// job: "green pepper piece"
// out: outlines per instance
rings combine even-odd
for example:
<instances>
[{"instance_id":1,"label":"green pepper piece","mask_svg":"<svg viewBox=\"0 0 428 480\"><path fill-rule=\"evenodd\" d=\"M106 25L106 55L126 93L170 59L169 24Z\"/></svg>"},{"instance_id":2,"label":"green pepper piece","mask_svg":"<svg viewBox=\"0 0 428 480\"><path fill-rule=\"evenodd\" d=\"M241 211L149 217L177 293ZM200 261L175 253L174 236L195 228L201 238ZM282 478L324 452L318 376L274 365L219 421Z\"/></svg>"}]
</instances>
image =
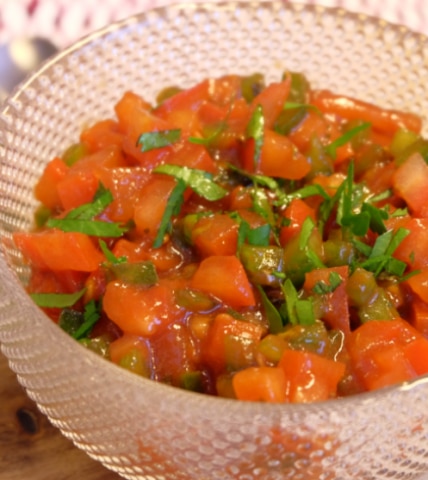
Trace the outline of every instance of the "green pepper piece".
<instances>
[{"instance_id":1,"label":"green pepper piece","mask_svg":"<svg viewBox=\"0 0 428 480\"><path fill-rule=\"evenodd\" d=\"M275 364L279 362L285 350L289 348L289 344L279 335L273 334L269 334L261 340L258 346L258 350L266 359L266 360Z\"/></svg>"},{"instance_id":2,"label":"green pepper piece","mask_svg":"<svg viewBox=\"0 0 428 480\"><path fill-rule=\"evenodd\" d=\"M121 280L127 283L140 285L142 286L149 287L155 285L158 280L156 269L153 263L149 261L142 261L144 262L130 263L119 263L113 264L109 267L117 279Z\"/></svg>"},{"instance_id":3,"label":"green pepper piece","mask_svg":"<svg viewBox=\"0 0 428 480\"><path fill-rule=\"evenodd\" d=\"M428 140L423 138L419 138L402 150L400 154L395 157L395 161L397 165L401 165L408 158L415 153L420 153L424 159L427 164L428 162Z\"/></svg>"},{"instance_id":4,"label":"green pepper piece","mask_svg":"<svg viewBox=\"0 0 428 480\"><path fill-rule=\"evenodd\" d=\"M68 308L64 308L60 314L58 323L61 328L70 335L72 336L78 331L79 327L83 324L84 320L84 315L82 312Z\"/></svg>"},{"instance_id":5,"label":"green pepper piece","mask_svg":"<svg viewBox=\"0 0 428 480\"><path fill-rule=\"evenodd\" d=\"M301 106L297 106L294 108L288 108L281 111L274 124L274 130L278 133L283 135L287 135L296 127L301 123L306 116L307 112L307 107L303 105Z\"/></svg>"},{"instance_id":6,"label":"green pepper piece","mask_svg":"<svg viewBox=\"0 0 428 480\"><path fill-rule=\"evenodd\" d=\"M239 252L241 260L251 281L255 284L269 286L279 286L280 284L279 278L283 271L284 253L282 248L277 246L256 246L247 244L243 244L241 247Z\"/></svg>"},{"instance_id":7,"label":"green pepper piece","mask_svg":"<svg viewBox=\"0 0 428 480\"><path fill-rule=\"evenodd\" d=\"M140 348L133 348L122 357L119 362L120 366L136 374L144 377L149 378L151 374L150 368L150 364L148 356L144 355Z\"/></svg>"},{"instance_id":8,"label":"green pepper piece","mask_svg":"<svg viewBox=\"0 0 428 480\"><path fill-rule=\"evenodd\" d=\"M184 389L195 392L203 393L204 389L203 388L203 379L202 372L198 371L188 371L190 372L185 372L180 376L179 381L179 386Z\"/></svg>"},{"instance_id":9,"label":"green pepper piece","mask_svg":"<svg viewBox=\"0 0 428 480\"><path fill-rule=\"evenodd\" d=\"M251 103L254 98L263 90L265 85L264 76L259 73L255 73L248 76L241 77L241 92L242 96L246 101L247 103Z\"/></svg>"},{"instance_id":10,"label":"green pepper piece","mask_svg":"<svg viewBox=\"0 0 428 480\"><path fill-rule=\"evenodd\" d=\"M399 157L409 147L415 142L421 138L418 134L412 131L405 130L400 128L395 134L392 140L390 147L391 154L395 157Z\"/></svg>"},{"instance_id":11,"label":"green pepper piece","mask_svg":"<svg viewBox=\"0 0 428 480\"><path fill-rule=\"evenodd\" d=\"M291 239L284 247L284 272L287 278L291 280L297 289L303 285L306 273L316 268L324 267L324 265L320 263L324 256L322 239L318 229L314 228L310 233L306 242L302 245L300 236L297 236Z\"/></svg>"},{"instance_id":12,"label":"green pepper piece","mask_svg":"<svg viewBox=\"0 0 428 480\"><path fill-rule=\"evenodd\" d=\"M171 87L167 87L160 91L156 98L156 102L158 106L161 104L166 100L179 93L183 90L176 86L169 86Z\"/></svg>"},{"instance_id":13,"label":"green pepper piece","mask_svg":"<svg viewBox=\"0 0 428 480\"><path fill-rule=\"evenodd\" d=\"M50 218L52 212L49 208L43 205L40 205L35 212L34 217L35 224L37 228L40 228L44 226L49 218Z\"/></svg>"},{"instance_id":14,"label":"green pepper piece","mask_svg":"<svg viewBox=\"0 0 428 480\"><path fill-rule=\"evenodd\" d=\"M324 259L326 266L331 267L349 265L355 260L356 254L354 245L350 242L344 240L338 239L329 239L324 242Z\"/></svg>"},{"instance_id":15,"label":"green pepper piece","mask_svg":"<svg viewBox=\"0 0 428 480\"><path fill-rule=\"evenodd\" d=\"M89 150L86 144L82 143L76 143L67 148L63 154L62 159L67 166L71 166L79 160L89 154Z\"/></svg>"},{"instance_id":16,"label":"green pepper piece","mask_svg":"<svg viewBox=\"0 0 428 480\"><path fill-rule=\"evenodd\" d=\"M324 323L319 320L317 320L310 325L296 325L288 327L284 332L278 335L291 349L307 351L321 355L332 356L332 348L331 339Z\"/></svg>"},{"instance_id":17,"label":"green pepper piece","mask_svg":"<svg viewBox=\"0 0 428 480\"><path fill-rule=\"evenodd\" d=\"M313 136L310 141L308 150L306 154L311 166L311 170L305 179L310 180L315 176L319 174L329 175L333 173L334 169L334 162L332 158L327 154L323 145L318 137Z\"/></svg>"},{"instance_id":18,"label":"green pepper piece","mask_svg":"<svg viewBox=\"0 0 428 480\"><path fill-rule=\"evenodd\" d=\"M208 312L212 310L217 306L217 302L209 295L199 291L194 290L190 288L184 288L176 291L175 298L177 305L182 307L189 311L196 312Z\"/></svg>"},{"instance_id":19,"label":"green pepper piece","mask_svg":"<svg viewBox=\"0 0 428 480\"><path fill-rule=\"evenodd\" d=\"M101 337L89 338L85 338L78 341L87 348L97 354L106 359L110 359L109 349L110 341L106 336L99 336Z\"/></svg>"},{"instance_id":20,"label":"green pepper piece","mask_svg":"<svg viewBox=\"0 0 428 480\"><path fill-rule=\"evenodd\" d=\"M283 76L284 79L287 75L291 75L291 86L289 95L287 100L288 102L299 103L303 104L307 102L307 96L310 89L310 84L305 75L301 73L297 72L285 72Z\"/></svg>"}]
</instances>

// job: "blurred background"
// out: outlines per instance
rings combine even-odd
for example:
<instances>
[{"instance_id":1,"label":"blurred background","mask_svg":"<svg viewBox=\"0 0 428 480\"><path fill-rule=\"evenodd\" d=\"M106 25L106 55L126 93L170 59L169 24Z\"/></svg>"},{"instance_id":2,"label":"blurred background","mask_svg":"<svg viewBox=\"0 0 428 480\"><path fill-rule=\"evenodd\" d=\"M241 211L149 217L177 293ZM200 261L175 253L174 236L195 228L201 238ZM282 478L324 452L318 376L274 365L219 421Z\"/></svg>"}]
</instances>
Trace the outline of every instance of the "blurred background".
<instances>
[{"instance_id":1,"label":"blurred background","mask_svg":"<svg viewBox=\"0 0 428 480\"><path fill-rule=\"evenodd\" d=\"M64 47L90 32L111 22L148 9L176 2L176 0L30 0L0 0L0 44L15 38L26 36L46 36L60 48ZM350 10L381 17L392 22L404 24L414 30L428 34L428 2L424 0L341 0L296 0L301 3L317 3L321 5L345 7Z\"/></svg>"}]
</instances>

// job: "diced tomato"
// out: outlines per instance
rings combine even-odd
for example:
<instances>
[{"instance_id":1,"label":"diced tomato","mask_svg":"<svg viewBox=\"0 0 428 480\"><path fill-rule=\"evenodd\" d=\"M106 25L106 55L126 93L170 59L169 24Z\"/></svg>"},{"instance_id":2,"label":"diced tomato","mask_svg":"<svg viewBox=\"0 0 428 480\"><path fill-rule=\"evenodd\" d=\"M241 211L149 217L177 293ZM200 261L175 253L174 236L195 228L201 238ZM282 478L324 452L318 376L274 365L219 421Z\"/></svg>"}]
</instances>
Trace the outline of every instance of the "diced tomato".
<instances>
[{"instance_id":1,"label":"diced tomato","mask_svg":"<svg viewBox=\"0 0 428 480\"><path fill-rule=\"evenodd\" d=\"M96 270L105 259L104 255L95 246L92 240L87 235L77 232L65 232L55 229L51 229L41 232L31 233L15 232L14 237L15 243L32 266L41 269L49 269L55 271L73 270L85 272L90 272Z\"/></svg>"},{"instance_id":2,"label":"diced tomato","mask_svg":"<svg viewBox=\"0 0 428 480\"><path fill-rule=\"evenodd\" d=\"M103 307L108 317L124 331L130 334L148 337L155 335L166 329L168 325L175 321L179 318L179 312L174 303L174 297L169 286L164 284L160 284L147 288L137 285L122 283L118 281L112 281L107 285L103 301Z\"/></svg>"},{"instance_id":3,"label":"diced tomato","mask_svg":"<svg viewBox=\"0 0 428 480\"><path fill-rule=\"evenodd\" d=\"M157 234L167 203L169 197L176 184L174 179L165 175L154 175L142 189L141 196L134 210L134 220L138 232L148 234L153 237Z\"/></svg>"},{"instance_id":4,"label":"diced tomato","mask_svg":"<svg viewBox=\"0 0 428 480\"><path fill-rule=\"evenodd\" d=\"M428 217L428 166L420 153L415 153L405 160L405 162L396 169L393 179L393 186L398 196L404 199L412 212L418 217Z\"/></svg>"},{"instance_id":5,"label":"diced tomato","mask_svg":"<svg viewBox=\"0 0 428 480\"><path fill-rule=\"evenodd\" d=\"M344 363L328 359L314 353L296 350L290 350L288 349L284 351L278 366L284 372L286 381L286 399L290 402L297 403L304 403L327 400L336 396L338 383L344 376L346 367Z\"/></svg>"},{"instance_id":6,"label":"diced tomato","mask_svg":"<svg viewBox=\"0 0 428 480\"><path fill-rule=\"evenodd\" d=\"M109 350L111 361L135 373L145 377L150 377L152 368L151 361L152 357L150 347L147 340L139 336L126 333L109 344Z\"/></svg>"},{"instance_id":7,"label":"diced tomato","mask_svg":"<svg viewBox=\"0 0 428 480\"><path fill-rule=\"evenodd\" d=\"M168 119L171 112L188 110L193 111L197 111L203 102L207 101L210 97L210 80L205 80L194 86L180 92L167 99L159 106L154 110L154 114L160 118Z\"/></svg>"},{"instance_id":8,"label":"diced tomato","mask_svg":"<svg viewBox=\"0 0 428 480\"><path fill-rule=\"evenodd\" d=\"M119 168L103 168L98 171L98 179L112 194L114 199L104 212L103 216L113 222L125 223L133 218L135 205L138 205L144 194L144 187L148 182L151 174L145 169L141 167L121 167Z\"/></svg>"},{"instance_id":9,"label":"diced tomato","mask_svg":"<svg viewBox=\"0 0 428 480\"><path fill-rule=\"evenodd\" d=\"M386 224L396 230L400 227L406 229L410 232L402 241L394 252L393 256L398 259L406 263L413 270L421 270L428 267L428 219L424 218L422 219L406 217L401 217Z\"/></svg>"},{"instance_id":10,"label":"diced tomato","mask_svg":"<svg viewBox=\"0 0 428 480\"><path fill-rule=\"evenodd\" d=\"M204 361L214 372L220 372L224 370L227 365L231 366L238 367L243 363L243 359L247 363L253 361L257 345L265 331L263 327L257 324L237 319L226 313L222 313L215 316L214 320L210 326L204 343L201 348L201 354Z\"/></svg>"},{"instance_id":11,"label":"diced tomato","mask_svg":"<svg viewBox=\"0 0 428 480\"><path fill-rule=\"evenodd\" d=\"M414 328L408 323L399 318L391 321L369 321L357 328L349 337L347 346L355 373L366 389L371 390L380 388L412 379L422 373L428 373L428 341Z\"/></svg>"},{"instance_id":12,"label":"diced tomato","mask_svg":"<svg viewBox=\"0 0 428 480\"><path fill-rule=\"evenodd\" d=\"M286 402L286 389L287 385L284 372L281 368L264 366L266 367L250 367L236 373L233 377L233 388L237 399L248 401L260 401L273 403Z\"/></svg>"},{"instance_id":13,"label":"diced tomato","mask_svg":"<svg viewBox=\"0 0 428 480\"><path fill-rule=\"evenodd\" d=\"M311 218L316 224L316 217L315 210L307 204L303 199L295 198L290 203L285 210L280 214L291 222L287 226L281 227L280 234L280 241L282 245L287 243L294 237L300 233L303 224L306 218Z\"/></svg>"},{"instance_id":14,"label":"diced tomato","mask_svg":"<svg viewBox=\"0 0 428 480\"><path fill-rule=\"evenodd\" d=\"M168 123L154 115L151 111L151 106L138 95L128 91L122 97L115 106L115 110L118 121L120 131L130 138L131 142L135 145L138 139L142 133L161 130L166 130L171 127Z\"/></svg>"},{"instance_id":15,"label":"diced tomato","mask_svg":"<svg viewBox=\"0 0 428 480\"><path fill-rule=\"evenodd\" d=\"M118 148L122 146L124 136L123 133L119 132L119 126L116 121L109 119L100 121L82 131L80 138L81 142L86 145L91 153L101 150L112 145L116 145Z\"/></svg>"},{"instance_id":16,"label":"diced tomato","mask_svg":"<svg viewBox=\"0 0 428 480\"><path fill-rule=\"evenodd\" d=\"M256 303L252 287L242 264L236 256L211 256L204 259L200 264L192 279L191 283L192 287L213 295L232 307L254 306Z\"/></svg>"},{"instance_id":17,"label":"diced tomato","mask_svg":"<svg viewBox=\"0 0 428 480\"><path fill-rule=\"evenodd\" d=\"M295 147L289 138L266 128L264 131L264 136L259 159L255 159L255 150L256 146L253 138L247 139L245 143L244 160L244 166L248 171L262 174L267 176L278 177L293 180L302 179L310 170L310 163Z\"/></svg>"},{"instance_id":18,"label":"diced tomato","mask_svg":"<svg viewBox=\"0 0 428 480\"><path fill-rule=\"evenodd\" d=\"M281 82L270 84L257 95L253 100L251 104L252 111L259 105L262 107L265 126L269 128L272 128L275 121L283 109L290 92L291 84L291 76L287 75L285 79Z\"/></svg>"},{"instance_id":19,"label":"diced tomato","mask_svg":"<svg viewBox=\"0 0 428 480\"><path fill-rule=\"evenodd\" d=\"M414 114L385 109L363 101L343 95L335 94L327 90L312 91L311 98L311 103L317 107L324 113L333 114L338 116L347 120L362 120L371 123L374 129L378 130L385 133L392 134L401 129L411 130L417 133L420 132L422 123L421 118Z\"/></svg>"},{"instance_id":20,"label":"diced tomato","mask_svg":"<svg viewBox=\"0 0 428 480\"><path fill-rule=\"evenodd\" d=\"M320 115L313 109L308 109L308 110L303 120L292 130L288 136L295 146L302 152L307 152L313 137L316 137L322 139L326 136L328 125L325 118Z\"/></svg>"},{"instance_id":21,"label":"diced tomato","mask_svg":"<svg viewBox=\"0 0 428 480\"><path fill-rule=\"evenodd\" d=\"M409 285L412 291L418 295L422 300L428 304L428 267L418 273L409 277L406 281L407 285Z\"/></svg>"},{"instance_id":22,"label":"diced tomato","mask_svg":"<svg viewBox=\"0 0 428 480\"><path fill-rule=\"evenodd\" d=\"M348 299L346 288L349 266L345 266L326 268L318 268L306 273L305 278L304 289L309 295L314 294L313 290L317 284L321 283L325 286L331 286L331 274L338 274L341 280L339 285L332 291L326 293L316 294L318 299L322 314L322 320L326 323L329 328L340 330L347 336L350 332L350 319Z\"/></svg>"},{"instance_id":23,"label":"diced tomato","mask_svg":"<svg viewBox=\"0 0 428 480\"><path fill-rule=\"evenodd\" d=\"M40 178L36 184L34 192L36 199L43 203L47 208L55 209L61 205L61 201L57 189L58 183L67 175L68 167L60 157L56 157L47 164Z\"/></svg>"},{"instance_id":24,"label":"diced tomato","mask_svg":"<svg viewBox=\"0 0 428 480\"><path fill-rule=\"evenodd\" d=\"M99 186L99 180L91 170L72 170L58 183L57 188L58 196L60 200L61 206L65 211L72 209L84 204L89 203L93 200L95 194Z\"/></svg>"},{"instance_id":25,"label":"diced tomato","mask_svg":"<svg viewBox=\"0 0 428 480\"><path fill-rule=\"evenodd\" d=\"M200 255L206 257L213 255L234 255L237 249L238 231L238 223L228 215L224 214L215 214L211 216L202 217L198 220L193 229L191 234L192 242Z\"/></svg>"},{"instance_id":26,"label":"diced tomato","mask_svg":"<svg viewBox=\"0 0 428 480\"><path fill-rule=\"evenodd\" d=\"M411 304L411 322L414 327L428 339L428 303L418 298L413 298Z\"/></svg>"},{"instance_id":27,"label":"diced tomato","mask_svg":"<svg viewBox=\"0 0 428 480\"><path fill-rule=\"evenodd\" d=\"M174 324L155 337L151 342L154 361L155 376L157 380L170 383L177 386L179 385L181 376L184 372L196 370L196 361L197 357L196 350L189 331L184 325Z\"/></svg>"}]
</instances>

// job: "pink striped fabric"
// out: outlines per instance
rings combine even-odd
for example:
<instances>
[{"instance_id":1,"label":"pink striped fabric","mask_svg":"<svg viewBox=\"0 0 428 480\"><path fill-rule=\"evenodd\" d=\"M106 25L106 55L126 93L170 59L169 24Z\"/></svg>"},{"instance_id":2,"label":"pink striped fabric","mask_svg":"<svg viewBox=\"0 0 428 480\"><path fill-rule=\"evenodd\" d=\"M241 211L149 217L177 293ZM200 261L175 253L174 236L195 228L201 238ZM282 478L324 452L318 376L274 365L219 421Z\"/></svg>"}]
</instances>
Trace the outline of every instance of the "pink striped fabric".
<instances>
[{"instance_id":1,"label":"pink striped fabric","mask_svg":"<svg viewBox=\"0 0 428 480\"><path fill-rule=\"evenodd\" d=\"M31 35L47 36L60 47L64 47L86 34L113 21L122 19L130 15L155 7L167 5L178 0L75 0L71 2L67 0L0 0L0 43L13 38ZM363 13L380 17L392 22L403 24L418 32L428 34L428 2L423 0L360 0L295 0L301 3L315 3L326 6L342 7L352 11Z\"/></svg>"}]
</instances>

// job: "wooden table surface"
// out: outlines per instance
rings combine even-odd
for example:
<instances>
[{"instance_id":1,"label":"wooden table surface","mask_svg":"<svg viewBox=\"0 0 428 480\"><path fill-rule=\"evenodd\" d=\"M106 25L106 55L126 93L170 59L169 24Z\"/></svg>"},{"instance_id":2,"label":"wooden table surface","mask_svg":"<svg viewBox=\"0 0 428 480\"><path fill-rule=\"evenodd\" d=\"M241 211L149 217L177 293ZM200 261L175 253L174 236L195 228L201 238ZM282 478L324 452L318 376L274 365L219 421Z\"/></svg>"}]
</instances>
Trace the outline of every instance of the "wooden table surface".
<instances>
[{"instance_id":1,"label":"wooden table surface","mask_svg":"<svg viewBox=\"0 0 428 480\"><path fill-rule=\"evenodd\" d=\"M120 476L106 469L77 448L57 430L37 408L34 402L28 398L24 390L19 384L13 372L9 368L5 358L0 352L0 480L120 480Z\"/></svg>"}]
</instances>

